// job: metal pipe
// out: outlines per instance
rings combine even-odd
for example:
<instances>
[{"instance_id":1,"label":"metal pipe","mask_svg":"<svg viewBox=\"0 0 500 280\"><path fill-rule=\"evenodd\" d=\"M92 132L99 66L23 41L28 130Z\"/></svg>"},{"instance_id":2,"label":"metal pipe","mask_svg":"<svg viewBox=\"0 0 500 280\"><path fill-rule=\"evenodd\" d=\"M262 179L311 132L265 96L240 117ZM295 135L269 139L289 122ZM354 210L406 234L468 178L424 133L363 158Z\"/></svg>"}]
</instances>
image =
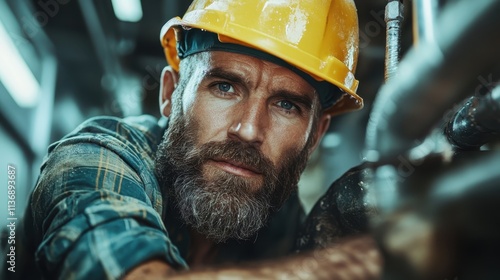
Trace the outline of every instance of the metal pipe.
<instances>
[{"instance_id":1,"label":"metal pipe","mask_svg":"<svg viewBox=\"0 0 500 280\"><path fill-rule=\"evenodd\" d=\"M500 87L496 87L493 91L483 95L472 96L448 123L445 129L445 134L448 139L457 149L464 150L477 150L483 145L492 141L500 139Z\"/></svg>"},{"instance_id":2,"label":"metal pipe","mask_svg":"<svg viewBox=\"0 0 500 280\"><path fill-rule=\"evenodd\" d=\"M420 143L453 104L459 102L471 94L468 88L474 81L480 72L500 59L500 36L491 36L497 33L500 25L500 1L494 0L485 0L481 1L461 1L447 6L443 11L440 16L436 31L440 36L436 38L436 44L423 43L417 48L412 48L398 66L398 79L392 79L382 86L378 94L368 123L366 141L366 159L370 161L376 161L382 158L390 158L401 154Z\"/></svg>"},{"instance_id":3,"label":"metal pipe","mask_svg":"<svg viewBox=\"0 0 500 280\"><path fill-rule=\"evenodd\" d=\"M438 0L413 0L412 6L413 14L413 35L414 45L418 45L421 41L428 42L435 42L435 29L436 19L438 11Z\"/></svg>"},{"instance_id":4,"label":"metal pipe","mask_svg":"<svg viewBox=\"0 0 500 280\"><path fill-rule=\"evenodd\" d=\"M407 177L402 180L397 164L384 165L376 167L369 193L377 203L380 214L371 221L384 254L384 274L382 279L444 279L451 276L455 279L482 276L477 279L489 279L494 275L499 275L500 269L497 264L500 260L498 250L500 243L500 233L498 203L500 199L499 179L500 153L496 151L486 152L466 152L455 155L451 163L439 156L429 157Z\"/></svg>"},{"instance_id":5,"label":"metal pipe","mask_svg":"<svg viewBox=\"0 0 500 280\"><path fill-rule=\"evenodd\" d=\"M385 66L385 71L384 76L386 81L394 76L397 71L398 66L400 58L401 42L401 24L402 26L404 8L403 3L398 0L389 0L386 6L385 12L386 32L386 43Z\"/></svg>"}]
</instances>

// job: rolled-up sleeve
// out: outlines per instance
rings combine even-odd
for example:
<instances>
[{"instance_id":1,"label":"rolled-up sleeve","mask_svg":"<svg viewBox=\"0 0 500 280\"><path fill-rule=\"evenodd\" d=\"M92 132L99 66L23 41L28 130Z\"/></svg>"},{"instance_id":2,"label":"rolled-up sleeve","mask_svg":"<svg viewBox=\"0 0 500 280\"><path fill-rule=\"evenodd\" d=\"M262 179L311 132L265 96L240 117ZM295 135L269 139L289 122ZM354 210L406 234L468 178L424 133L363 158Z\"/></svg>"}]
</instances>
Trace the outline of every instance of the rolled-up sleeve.
<instances>
[{"instance_id":1,"label":"rolled-up sleeve","mask_svg":"<svg viewBox=\"0 0 500 280\"><path fill-rule=\"evenodd\" d=\"M147 130L142 132L127 124L115 120L105 122L104 126L98 122L91 123L51 147L32 197L32 211L34 219L35 235L39 241L36 260L43 275L50 279L118 279L131 269L139 264L151 259L162 259L175 267L186 267L186 264L169 238L161 218L163 203L162 196L152 170L152 155L154 151L146 147L153 145L148 139Z\"/></svg>"}]
</instances>

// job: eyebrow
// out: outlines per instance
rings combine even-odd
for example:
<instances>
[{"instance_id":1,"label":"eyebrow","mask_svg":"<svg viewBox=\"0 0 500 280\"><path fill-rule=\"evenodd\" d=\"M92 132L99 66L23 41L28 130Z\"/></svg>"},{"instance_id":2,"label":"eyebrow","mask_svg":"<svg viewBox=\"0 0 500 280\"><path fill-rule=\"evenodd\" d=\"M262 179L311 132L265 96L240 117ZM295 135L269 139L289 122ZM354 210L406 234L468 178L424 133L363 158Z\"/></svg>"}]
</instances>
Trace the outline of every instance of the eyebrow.
<instances>
[{"instance_id":1,"label":"eyebrow","mask_svg":"<svg viewBox=\"0 0 500 280\"><path fill-rule=\"evenodd\" d=\"M309 110L311 110L313 105L313 98L311 98L309 94L305 93L300 93L287 90L278 90L272 93L272 97L277 98L289 100L295 103L301 104L304 107ZM248 82L246 78L234 72L228 71L221 67L215 67L206 72L205 78L220 78L225 79L234 83L242 85L246 87L248 86Z\"/></svg>"},{"instance_id":2,"label":"eyebrow","mask_svg":"<svg viewBox=\"0 0 500 280\"><path fill-rule=\"evenodd\" d=\"M220 78L225 79L234 83L236 83L242 85L246 85L247 83L246 79L242 76L234 72L228 71L220 67L216 67L212 69L211 69L206 73L205 78Z\"/></svg>"}]
</instances>

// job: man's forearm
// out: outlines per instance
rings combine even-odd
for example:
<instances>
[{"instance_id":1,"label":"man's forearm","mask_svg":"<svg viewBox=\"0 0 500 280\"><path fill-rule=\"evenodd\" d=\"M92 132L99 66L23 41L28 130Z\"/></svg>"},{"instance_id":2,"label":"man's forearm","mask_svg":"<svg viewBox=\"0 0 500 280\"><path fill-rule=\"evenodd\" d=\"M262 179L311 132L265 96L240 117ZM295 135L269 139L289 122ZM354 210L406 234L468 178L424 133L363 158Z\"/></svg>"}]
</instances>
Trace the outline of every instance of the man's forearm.
<instances>
[{"instance_id":1,"label":"man's forearm","mask_svg":"<svg viewBox=\"0 0 500 280\"><path fill-rule=\"evenodd\" d=\"M213 267L182 272L176 272L163 262L153 261L139 266L126 276L125 280L142 279L255 279L359 279L378 279L381 272L382 260L374 240L369 235L348 239L331 247L276 260L250 263L237 267Z\"/></svg>"}]
</instances>

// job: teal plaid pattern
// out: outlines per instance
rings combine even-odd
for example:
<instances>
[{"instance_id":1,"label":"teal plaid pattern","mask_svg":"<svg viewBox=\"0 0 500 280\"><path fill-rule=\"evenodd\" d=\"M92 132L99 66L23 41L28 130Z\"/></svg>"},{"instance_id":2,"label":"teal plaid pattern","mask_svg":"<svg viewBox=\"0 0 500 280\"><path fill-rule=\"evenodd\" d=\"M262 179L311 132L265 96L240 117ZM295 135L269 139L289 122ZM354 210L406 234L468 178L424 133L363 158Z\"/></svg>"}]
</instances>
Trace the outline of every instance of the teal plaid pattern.
<instances>
[{"instance_id":1,"label":"teal plaid pattern","mask_svg":"<svg viewBox=\"0 0 500 280\"><path fill-rule=\"evenodd\" d=\"M41 168L41 173L32 195L31 211L34 221L34 237L38 246L35 256L36 262L44 277L50 279L117 279L142 262L152 259L161 259L178 268L187 268L187 264L169 237L163 221L167 207L154 174L154 155L165 129L151 115L121 119L112 117L91 118L61 140L51 145Z\"/></svg>"}]
</instances>

